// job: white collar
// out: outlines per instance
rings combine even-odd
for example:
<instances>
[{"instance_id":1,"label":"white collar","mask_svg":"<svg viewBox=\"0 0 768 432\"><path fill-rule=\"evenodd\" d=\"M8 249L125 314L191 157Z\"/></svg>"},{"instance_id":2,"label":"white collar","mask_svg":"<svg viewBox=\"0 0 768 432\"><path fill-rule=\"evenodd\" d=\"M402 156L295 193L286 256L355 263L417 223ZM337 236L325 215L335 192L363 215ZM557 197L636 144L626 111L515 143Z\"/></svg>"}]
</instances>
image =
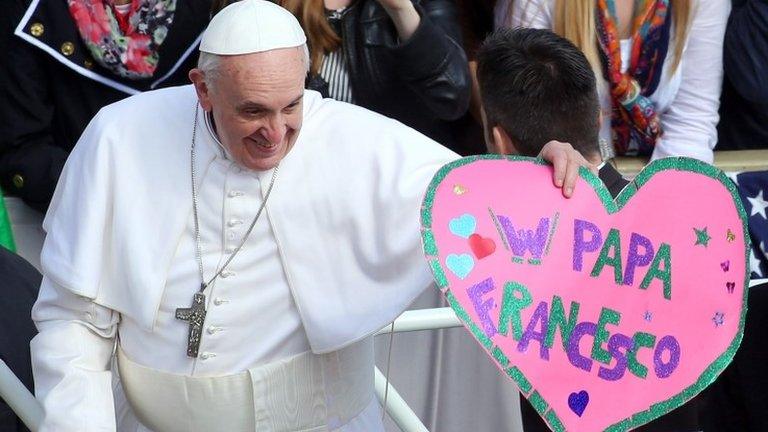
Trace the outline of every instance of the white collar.
<instances>
[{"instance_id":1,"label":"white collar","mask_svg":"<svg viewBox=\"0 0 768 432\"><path fill-rule=\"evenodd\" d=\"M205 111L204 114L205 125L210 135L215 143L217 144L219 152L217 152L217 156L231 161L232 160L231 156L225 146L221 143L213 125L212 112Z\"/></svg>"}]
</instances>

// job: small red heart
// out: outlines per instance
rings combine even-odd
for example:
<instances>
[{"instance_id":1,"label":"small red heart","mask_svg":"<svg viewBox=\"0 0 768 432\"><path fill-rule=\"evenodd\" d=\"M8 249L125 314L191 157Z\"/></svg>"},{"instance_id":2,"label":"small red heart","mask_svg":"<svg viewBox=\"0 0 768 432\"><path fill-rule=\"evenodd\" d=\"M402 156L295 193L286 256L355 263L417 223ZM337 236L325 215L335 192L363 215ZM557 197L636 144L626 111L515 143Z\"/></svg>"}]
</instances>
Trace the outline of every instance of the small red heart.
<instances>
[{"instance_id":1,"label":"small red heart","mask_svg":"<svg viewBox=\"0 0 768 432\"><path fill-rule=\"evenodd\" d=\"M482 259L490 255L494 252L496 248L496 244L493 240L489 238L485 238L478 234L472 234L469 238L469 244L471 249L474 254L478 259Z\"/></svg>"}]
</instances>

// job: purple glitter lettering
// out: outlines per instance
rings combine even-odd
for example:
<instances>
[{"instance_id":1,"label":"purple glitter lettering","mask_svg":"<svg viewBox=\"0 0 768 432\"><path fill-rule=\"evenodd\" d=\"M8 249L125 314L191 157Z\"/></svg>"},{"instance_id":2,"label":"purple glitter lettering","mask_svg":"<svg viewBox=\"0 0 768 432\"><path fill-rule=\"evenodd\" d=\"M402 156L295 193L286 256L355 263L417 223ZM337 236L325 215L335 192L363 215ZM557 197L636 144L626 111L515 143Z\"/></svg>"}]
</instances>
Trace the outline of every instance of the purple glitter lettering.
<instances>
[{"instance_id":1,"label":"purple glitter lettering","mask_svg":"<svg viewBox=\"0 0 768 432\"><path fill-rule=\"evenodd\" d=\"M467 293L482 324L483 330L486 336L490 338L497 334L497 330L488 312L495 307L495 301L491 298L484 301L483 296L496 289L492 278L488 278L472 286L467 289Z\"/></svg>"},{"instance_id":2,"label":"purple glitter lettering","mask_svg":"<svg viewBox=\"0 0 768 432\"><path fill-rule=\"evenodd\" d=\"M660 339L654 351L654 369L657 377L662 379L670 376L679 365L681 354L681 349L677 339L670 335L667 335ZM664 351L668 351L670 358L666 363L663 361L662 356Z\"/></svg>"},{"instance_id":3,"label":"purple glitter lettering","mask_svg":"<svg viewBox=\"0 0 768 432\"><path fill-rule=\"evenodd\" d=\"M597 328L596 323L587 322L583 322L576 325L571 336L567 353L570 363L575 366L588 372L591 371L591 367L593 363L591 359L582 355L579 351L579 343L583 335L590 335L594 336Z\"/></svg>"},{"instance_id":4,"label":"purple glitter lettering","mask_svg":"<svg viewBox=\"0 0 768 432\"><path fill-rule=\"evenodd\" d=\"M542 360L549 360L549 349L546 344L545 341L548 330L549 321L548 316L548 305L546 301L541 301L534 312L529 323L520 340L517 347L519 352L524 352L526 351L531 340L535 340L539 342L540 346L539 355ZM541 324L541 332L534 331L540 320Z\"/></svg>"},{"instance_id":5,"label":"purple glitter lettering","mask_svg":"<svg viewBox=\"0 0 768 432\"><path fill-rule=\"evenodd\" d=\"M634 340L631 338L625 335L617 333L617 334L612 335L608 342L608 350L613 358L616 359L616 364L612 370L601 366L598 372L598 376L602 379L609 381L615 381L621 379L624 375L628 365L627 354L634 346ZM621 349L625 350L622 353Z\"/></svg>"},{"instance_id":6,"label":"purple glitter lettering","mask_svg":"<svg viewBox=\"0 0 768 432\"><path fill-rule=\"evenodd\" d=\"M550 223L550 218L541 218L535 232L530 229L521 229L516 231L514 226L508 217L499 215L497 218L503 230L508 243L514 255L519 257L523 257L528 249L534 259L541 259L547 242Z\"/></svg>"},{"instance_id":7,"label":"purple glitter lettering","mask_svg":"<svg viewBox=\"0 0 768 432\"><path fill-rule=\"evenodd\" d=\"M596 252L602 243L602 237L600 229L594 224L588 221L578 219L574 219L574 236L573 269L575 271L582 271L583 265L583 254L586 252ZM584 237L585 230L591 231L592 236L588 243Z\"/></svg>"},{"instance_id":8,"label":"purple glitter lettering","mask_svg":"<svg viewBox=\"0 0 768 432\"><path fill-rule=\"evenodd\" d=\"M654 249L651 241L647 238L639 234L632 232L630 240L629 249L623 282L624 285L632 285L634 280L634 274L637 267L648 266L651 262L654 255ZM643 248L644 253L639 255L638 251L639 246Z\"/></svg>"}]
</instances>

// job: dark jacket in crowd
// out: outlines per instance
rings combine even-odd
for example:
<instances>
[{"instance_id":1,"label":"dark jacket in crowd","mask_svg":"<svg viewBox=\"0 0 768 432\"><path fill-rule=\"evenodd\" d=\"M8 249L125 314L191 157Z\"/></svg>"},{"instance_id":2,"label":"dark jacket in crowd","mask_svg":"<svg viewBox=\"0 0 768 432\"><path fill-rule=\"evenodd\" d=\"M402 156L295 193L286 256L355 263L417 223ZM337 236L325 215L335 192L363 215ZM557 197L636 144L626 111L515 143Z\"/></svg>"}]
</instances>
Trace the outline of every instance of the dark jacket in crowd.
<instances>
[{"instance_id":1,"label":"dark jacket in crowd","mask_svg":"<svg viewBox=\"0 0 768 432\"><path fill-rule=\"evenodd\" d=\"M36 332L31 316L32 306L36 299L42 276L38 271L22 258L0 246L0 309L4 312L0 313L0 357L29 390L33 391L33 379L32 375L29 344ZM0 398L0 431L7 432L16 432L27 431L23 424L4 401Z\"/></svg>"},{"instance_id":2,"label":"dark jacket in crowd","mask_svg":"<svg viewBox=\"0 0 768 432\"><path fill-rule=\"evenodd\" d=\"M138 80L123 79L98 65L82 40L64 0L7 0L3 5L2 33L8 37L4 42L3 59L0 64L0 184L8 195L16 195L32 206L42 210L47 207L67 156L88 123L100 108L135 93L157 88L188 83L187 73L197 62L196 48L201 34L208 22L211 0L195 0L179 1L168 35L158 51L159 63L153 78Z\"/></svg>"},{"instance_id":3,"label":"dark jacket in crowd","mask_svg":"<svg viewBox=\"0 0 768 432\"><path fill-rule=\"evenodd\" d=\"M390 17L377 0L357 0L345 11L337 30L342 40L342 48L347 59L349 77L355 103L404 123L460 153L469 153L458 147L452 134L450 121L460 118L467 111L470 95L470 79L467 60L461 45L461 29L455 4L450 0L413 0L421 19L416 31L404 44L399 41L397 31ZM309 87L323 92L323 84L318 76L310 80Z\"/></svg>"},{"instance_id":4,"label":"dark jacket in crowd","mask_svg":"<svg viewBox=\"0 0 768 432\"><path fill-rule=\"evenodd\" d=\"M699 416L700 416L699 407L701 398L697 396L682 406L655 420L634 430L638 432L692 432L701 430ZM525 432L550 432L549 428L527 399L521 398L521 415L523 422L523 428ZM599 170L599 176L614 199L629 182L611 165L607 163Z\"/></svg>"},{"instance_id":5,"label":"dark jacket in crowd","mask_svg":"<svg viewBox=\"0 0 768 432\"><path fill-rule=\"evenodd\" d=\"M702 431L707 432L768 432L768 367L768 348L765 343L765 336L768 332L768 283L750 287L743 340L732 362L710 387L705 392L705 403L702 408Z\"/></svg>"},{"instance_id":6,"label":"dark jacket in crowd","mask_svg":"<svg viewBox=\"0 0 768 432\"><path fill-rule=\"evenodd\" d=\"M726 30L724 46L724 79L721 99L718 150L728 150L768 148L768 0L732 0L733 7Z\"/></svg>"}]
</instances>

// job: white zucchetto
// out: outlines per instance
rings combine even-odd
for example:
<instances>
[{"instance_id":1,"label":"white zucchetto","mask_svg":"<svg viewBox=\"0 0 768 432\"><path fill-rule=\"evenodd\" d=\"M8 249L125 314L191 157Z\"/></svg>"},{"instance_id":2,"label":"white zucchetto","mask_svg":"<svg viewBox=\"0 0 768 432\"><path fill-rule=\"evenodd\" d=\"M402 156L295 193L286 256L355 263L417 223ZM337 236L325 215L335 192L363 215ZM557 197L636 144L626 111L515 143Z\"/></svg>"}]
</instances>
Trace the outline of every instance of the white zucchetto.
<instances>
[{"instance_id":1,"label":"white zucchetto","mask_svg":"<svg viewBox=\"0 0 768 432\"><path fill-rule=\"evenodd\" d=\"M306 44L306 36L297 19L287 10L269 1L263 0L240 0L223 9L213 17L203 35L200 45L200 51L218 55L237 55L261 52L284 48L298 47Z\"/></svg>"}]
</instances>

